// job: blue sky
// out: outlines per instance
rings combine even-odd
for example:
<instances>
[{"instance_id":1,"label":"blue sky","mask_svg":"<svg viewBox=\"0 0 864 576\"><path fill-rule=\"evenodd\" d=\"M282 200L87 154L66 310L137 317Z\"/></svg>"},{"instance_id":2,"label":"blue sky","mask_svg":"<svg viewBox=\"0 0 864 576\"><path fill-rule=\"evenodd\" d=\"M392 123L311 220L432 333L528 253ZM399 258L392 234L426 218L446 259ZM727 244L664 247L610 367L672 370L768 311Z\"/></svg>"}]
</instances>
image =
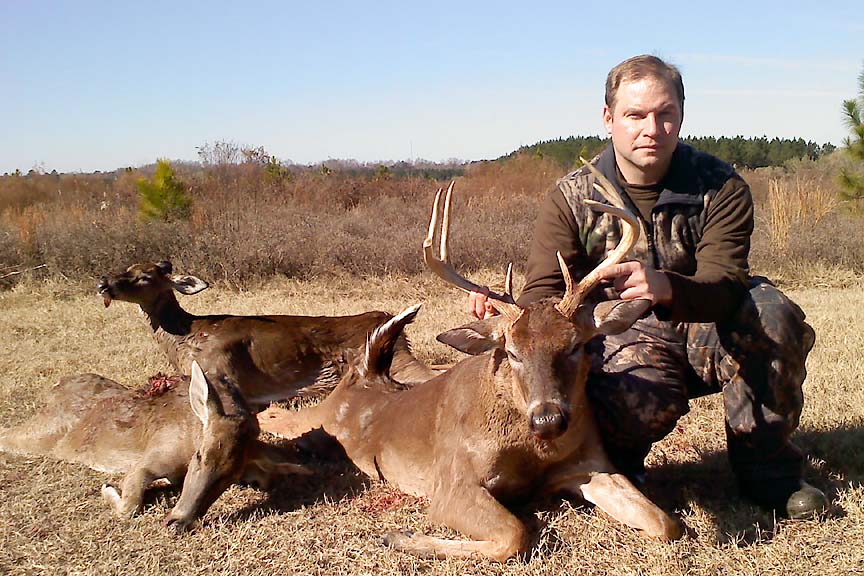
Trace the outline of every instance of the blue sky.
<instances>
[{"instance_id":1,"label":"blue sky","mask_svg":"<svg viewBox=\"0 0 864 576\"><path fill-rule=\"evenodd\" d=\"M264 148L279 158L305 164L338 157L363 161L423 159L492 159L526 143L572 135L602 134L601 112L605 75L613 65L634 54L653 53L682 69L687 97L683 135L796 137L839 144L846 133L840 111L841 101L856 96L858 74L864 66L864 20L858 2L820 2L805 10L796 2L506 2L266 2L121 2L0 0L0 172L38 167L48 171L93 171L152 163L158 158L196 160L196 146L221 140Z\"/></svg>"}]
</instances>

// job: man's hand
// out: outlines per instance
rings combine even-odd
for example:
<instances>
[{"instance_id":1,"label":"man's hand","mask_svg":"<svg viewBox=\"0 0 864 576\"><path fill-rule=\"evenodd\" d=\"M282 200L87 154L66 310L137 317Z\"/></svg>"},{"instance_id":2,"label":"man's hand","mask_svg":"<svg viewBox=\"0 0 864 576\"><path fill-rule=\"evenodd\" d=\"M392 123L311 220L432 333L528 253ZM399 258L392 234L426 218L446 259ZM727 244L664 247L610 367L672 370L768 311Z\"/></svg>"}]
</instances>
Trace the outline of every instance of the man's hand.
<instances>
[{"instance_id":1,"label":"man's hand","mask_svg":"<svg viewBox=\"0 0 864 576\"><path fill-rule=\"evenodd\" d=\"M610 266L598 271L601 279L606 280L613 280L614 287L619 293L621 299L628 300L641 298L650 300L653 305L667 305L672 303L672 289L668 277L662 272L647 266L640 262L631 261Z\"/></svg>"},{"instance_id":2,"label":"man's hand","mask_svg":"<svg viewBox=\"0 0 864 576\"><path fill-rule=\"evenodd\" d=\"M489 288L483 287L486 291L480 292L473 291L469 293L468 304L468 311L476 318L481 320L497 314L497 312L492 306L488 299Z\"/></svg>"}]
</instances>

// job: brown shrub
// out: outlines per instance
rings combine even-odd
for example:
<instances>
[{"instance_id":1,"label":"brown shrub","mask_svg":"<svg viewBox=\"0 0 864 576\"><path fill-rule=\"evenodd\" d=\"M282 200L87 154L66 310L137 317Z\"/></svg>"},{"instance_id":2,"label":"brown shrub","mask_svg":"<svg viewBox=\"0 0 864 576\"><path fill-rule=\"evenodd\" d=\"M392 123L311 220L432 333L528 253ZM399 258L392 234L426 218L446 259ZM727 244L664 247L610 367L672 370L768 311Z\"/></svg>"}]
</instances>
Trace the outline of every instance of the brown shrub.
<instances>
[{"instance_id":1,"label":"brown shrub","mask_svg":"<svg viewBox=\"0 0 864 576\"><path fill-rule=\"evenodd\" d=\"M47 264L51 274L89 280L137 261L171 258L179 269L238 286L276 275L307 278L346 273L359 276L421 273L423 268L420 247L426 232L434 191L448 183L417 176L396 177L385 172L360 174L298 170L283 178L274 178L254 163L207 168L184 165L176 167L191 188L192 214L189 223L141 223L136 217L135 181L143 172L126 171L111 175L40 175L0 179L0 265L17 270ZM751 261L754 271L806 285L806 270L841 266L854 272L864 268L864 240L860 219L833 209L836 190L830 171L817 163L801 163L788 168L745 172L756 202L757 224ZM525 154L506 162L473 163L456 185L451 247L453 263L468 272L484 269L503 270L509 261L519 270L525 261L539 202L562 172L551 160Z\"/></svg>"}]
</instances>

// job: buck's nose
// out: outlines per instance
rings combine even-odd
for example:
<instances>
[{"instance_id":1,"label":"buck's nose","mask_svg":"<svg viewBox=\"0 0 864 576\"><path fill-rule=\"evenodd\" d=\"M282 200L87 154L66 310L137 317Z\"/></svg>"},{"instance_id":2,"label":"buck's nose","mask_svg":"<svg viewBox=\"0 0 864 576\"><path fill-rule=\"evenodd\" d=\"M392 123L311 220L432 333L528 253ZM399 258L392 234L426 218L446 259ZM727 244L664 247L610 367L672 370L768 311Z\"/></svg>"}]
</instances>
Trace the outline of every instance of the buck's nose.
<instances>
[{"instance_id":1,"label":"buck's nose","mask_svg":"<svg viewBox=\"0 0 864 576\"><path fill-rule=\"evenodd\" d=\"M107 291L109 289L109 285L107 277L103 276L99 280L97 284L97 291L100 293Z\"/></svg>"},{"instance_id":2,"label":"buck's nose","mask_svg":"<svg viewBox=\"0 0 864 576\"><path fill-rule=\"evenodd\" d=\"M551 440L560 436L566 431L569 419L565 413L556 404L541 404L534 409L529 416L529 425L532 433L538 438L544 440Z\"/></svg>"}]
</instances>

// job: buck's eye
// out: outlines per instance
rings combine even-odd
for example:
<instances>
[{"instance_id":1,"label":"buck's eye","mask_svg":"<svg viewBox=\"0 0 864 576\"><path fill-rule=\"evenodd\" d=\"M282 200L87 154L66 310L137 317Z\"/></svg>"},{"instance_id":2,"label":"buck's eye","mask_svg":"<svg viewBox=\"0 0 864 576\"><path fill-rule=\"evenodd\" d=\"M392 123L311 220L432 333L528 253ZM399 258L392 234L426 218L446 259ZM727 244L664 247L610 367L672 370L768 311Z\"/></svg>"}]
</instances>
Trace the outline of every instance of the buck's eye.
<instances>
[{"instance_id":1,"label":"buck's eye","mask_svg":"<svg viewBox=\"0 0 864 576\"><path fill-rule=\"evenodd\" d=\"M200 451L196 451L194 456L195 456L196 461L200 463L201 461L201 455Z\"/></svg>"}]
</instances>

